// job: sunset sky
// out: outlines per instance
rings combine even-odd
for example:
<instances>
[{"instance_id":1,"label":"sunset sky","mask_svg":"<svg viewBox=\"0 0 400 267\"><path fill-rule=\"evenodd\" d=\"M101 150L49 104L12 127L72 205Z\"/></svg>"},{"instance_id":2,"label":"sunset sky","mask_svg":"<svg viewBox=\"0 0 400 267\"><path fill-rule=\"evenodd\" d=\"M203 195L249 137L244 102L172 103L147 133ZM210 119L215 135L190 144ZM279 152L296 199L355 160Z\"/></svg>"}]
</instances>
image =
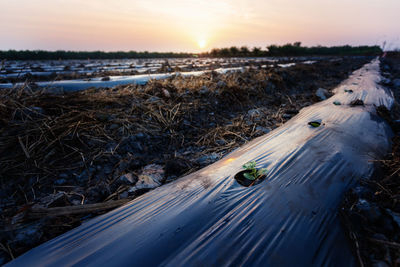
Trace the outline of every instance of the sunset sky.
<instances>
[{"instance_id":1,"label":"sunset sky","mask_svg":"<svg viewBox=\"0 0 400 267\"><path fill-rule=\"evenodd\" d=\"M300 41L305 45L376 44L381 45L385 40L390 48L400 48L400 0L247 0L215 0L211 1L193 0L84 0L0 0L0 34L1 38L0 50L12 49L81 50L103 50L107 51L124 50L173 51L194 52L206 50L216 47L239 46L243 45L264 47L270 44L281 44L289 42Z\"/></svg>"}]
</instances>

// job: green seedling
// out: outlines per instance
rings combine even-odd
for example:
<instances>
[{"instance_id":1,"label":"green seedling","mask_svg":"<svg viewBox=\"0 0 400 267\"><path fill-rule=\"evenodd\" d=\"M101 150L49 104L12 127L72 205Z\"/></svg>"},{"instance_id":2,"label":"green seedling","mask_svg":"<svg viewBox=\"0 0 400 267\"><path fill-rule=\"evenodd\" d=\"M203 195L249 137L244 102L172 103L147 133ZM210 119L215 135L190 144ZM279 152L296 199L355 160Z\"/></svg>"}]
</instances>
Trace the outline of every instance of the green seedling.
<instances>
[{"instance_id":1,"label":"green seedling","mask_svg":"<svg viewBox=\"0 0 400 267\"><path fill-rule=\"evenodd\" d=\"M309 122L308 124L313 127L315 127L315 128L320 126L321 124L322 123L315 121L311 121L313 122Z\"/></svg>"},{"instance_id":2,"label":"green seedling","mask_svg":"<svg viewBox=\"0 0 400 267\"><path fill-rule=\"evenodd\" d=\"M249 171L243 174L244 177L250 180L256 180L266 174L267 170L268 169L263 168L259 169L256 169L256 163L255 161L251 161L243 165L243 168L247 171Z\"/></svg>"},{"instance_id":3,"label":"green seedling","mask_svg":"<svg viewBox=\"0 0 400 267\"><path fill-rule=\"evenodd\" d=\"M340 105L342 104L338 101L334 101L333 104L336 105Z\"/></svg>"}]
</instances>

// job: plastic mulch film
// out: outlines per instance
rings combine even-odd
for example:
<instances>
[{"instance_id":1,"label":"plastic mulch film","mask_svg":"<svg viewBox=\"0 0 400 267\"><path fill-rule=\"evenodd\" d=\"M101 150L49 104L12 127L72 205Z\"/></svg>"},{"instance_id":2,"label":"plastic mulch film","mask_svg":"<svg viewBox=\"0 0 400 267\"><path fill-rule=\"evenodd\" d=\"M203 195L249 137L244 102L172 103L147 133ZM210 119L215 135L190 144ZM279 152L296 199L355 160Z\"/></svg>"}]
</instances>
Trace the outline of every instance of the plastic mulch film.
<instances>
[{"instance_id":1,"label":"plastic mulch film","mask_svg":"<svg viewBox=\"0 0 400 267\"><path fill-rule=\"evenodd\" d=\"M357 265L338 215L338 209L344 193L361 178L369 178L374 169L372 160L380 158L390 149L392 133L387 123L377 116L374 105L384 105L390 109L393 103L392 93L379 85L379 60L376 59L354 73L336 89L333 97L306 108L284 125L238 149L214 164L139 197L119 208L89 221L79 227L33 249L8 264L8 266L63 266L67 265L114 266L221 266L225 265L262 266L300 266L309 265L349 266ZM241 186L234 178L244 163L255 160L258 166L268 169L267 177L260 183L250 187ZM364 106L351 107L349 103L356 99L363 100ZM319 128L308 125L313 121L320 122Z\"/></svg>"}]
</instances>

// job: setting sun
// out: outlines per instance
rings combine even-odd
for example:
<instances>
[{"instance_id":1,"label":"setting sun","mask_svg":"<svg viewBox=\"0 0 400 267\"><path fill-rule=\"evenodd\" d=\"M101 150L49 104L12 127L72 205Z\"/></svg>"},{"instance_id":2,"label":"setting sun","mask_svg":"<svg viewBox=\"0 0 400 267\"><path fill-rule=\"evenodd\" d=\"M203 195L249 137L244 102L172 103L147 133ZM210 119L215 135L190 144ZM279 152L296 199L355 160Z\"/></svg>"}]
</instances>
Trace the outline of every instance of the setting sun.
<instances>
[{"instance_id":1,"label":"setting sun","mask_svg":"<svg viewBox=\"0 0 400 267\"><path fill-rule=\"evenodd\" d=\"M198 43L199 48L203 49L204 47L205 49L206 43L207 42L203 39L201 40L199 40Z\"/></svg>"},{"instance_id":2,"label":"setting sun","mask_svg":"<svg viewBox=\"0 0 400 267\"><path fill-rule=\"evenodd\" d=\"M0 35L2 39L0 49L94 50L117 51L121 50L191 52L219 47L226 47L246 45L250 47L264 47L270 44L284 44L288 42L301 41L305 45L337 45L348 44L352 45L367 44L373 45L386 40L388 46L400 47L397 9L399 10L400 0L372 1L359 0L349 1L340 0L328 5L325 1L307 0L294 3L290 0L274 1L247 1L230 0L202 1L189 0L181 1L175 0L167 1L155 0L139 1L117 0L115 5L110 5L108 0L94 0L82 1L76 0L62 1L40 0L35 1L20 0L18 1L0 1L0 11L2 9ZM362 6L362 11L356 16L351 11Z\"/></svg>"}]
</instances>

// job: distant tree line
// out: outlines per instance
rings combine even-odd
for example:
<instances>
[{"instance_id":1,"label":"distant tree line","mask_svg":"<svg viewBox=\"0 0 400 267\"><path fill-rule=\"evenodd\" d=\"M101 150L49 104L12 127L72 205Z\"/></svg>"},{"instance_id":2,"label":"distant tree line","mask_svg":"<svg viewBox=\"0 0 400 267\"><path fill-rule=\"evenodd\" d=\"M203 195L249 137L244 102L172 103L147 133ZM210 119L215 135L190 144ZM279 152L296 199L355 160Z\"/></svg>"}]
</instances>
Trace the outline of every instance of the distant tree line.
<instances>
[{"instance_id":1,"label":"distant tree line","mask_svg":"<svg viewBox=\"0 0 400 267\"><path fill-rule=\"evenodd\" d=\"M215 48L210 51L211 52L206 52L199 55L201 57L252 57L269 56L269 52L258 47L255 47L250 50L247 46L238 47L232 46L233 47L225 48Z\"/></svg>"},{"instance_id":2,"label":"distant tree line","mask_svg":"<svg viewBox=\"0 0 400 267\"><path fill-rule=\"evenodd\" d=\"M150 52L146 51L142 52L131 51L127 52L119 51L115 52L93 51L61 51L28 50L18 51L14 50L0 51L0 60L48 60L71 59L79 59L83 60L90 59L115 59L138 58L176 58L199 57L250 57L273 56L290 56L335 55L378 55L382 53L382 49L378 46L348 46L350 45L328 47L322 46L306 47L301 45L300 41L292 44L278 45L268 45L265 50L259 47L254 47L251 49L246 46L238 47L233 46L228 48L215 48L208 52L198 54L188 53L160 52Z\"/></svg>"},{"instance_id":3,"label":"distant tree line","mask_svg":"<svg viewBox=\"0 0 400 267\"><path fill-rule=\"evenodd\" d=\"M382 49L378 46L348 46L350 45L338 46L326 47L322 46L306 47L301 46L301 42L297 42L293 44L288 44L280 46L275 45L271 45L267 47L269 54L273 56L278 55L288 55L292 56L301 55L378 55L382 53Z\"/></svg>"},{"instance_id":4,"label":"distant tree line","mask_svg":"<svg viewBox=\"0 0 400 267\"><path fill-rule=\"evenodd\" d=\"M209 52L202 53L198 56L205 57L248 57L271 56L310 56L317 55L315 56L328 55L378 55L382 53L382 49L378 46L348 46L350 45L328 47L322 46L307 47L301 46L301 42L296 42L292 44L278 45L268 45L265 51L258 47L255 47L250 50L247 46L243 46L239 48L234 46L229 48L225 48L213 49Z\"/></svg>"},{"instance_id":5,"label":"distant tree line","mask_svg":"<svg viewBox=\"0 0 400 267\"><path fill-rule=\"evenodd\" d=\"M82 60L91 59L115 59L138 58L182 58L193 57L193 53L185 53L163 52L150 52L146 51L142 52L130 51L126 52L120 51L115 52L93 51L65 51L61 50L57 51L31 50L23 50L19 51L13 50L6 51L0 51L0 60L41 60L78 59Z\"/></svg>"}]
</instances>

